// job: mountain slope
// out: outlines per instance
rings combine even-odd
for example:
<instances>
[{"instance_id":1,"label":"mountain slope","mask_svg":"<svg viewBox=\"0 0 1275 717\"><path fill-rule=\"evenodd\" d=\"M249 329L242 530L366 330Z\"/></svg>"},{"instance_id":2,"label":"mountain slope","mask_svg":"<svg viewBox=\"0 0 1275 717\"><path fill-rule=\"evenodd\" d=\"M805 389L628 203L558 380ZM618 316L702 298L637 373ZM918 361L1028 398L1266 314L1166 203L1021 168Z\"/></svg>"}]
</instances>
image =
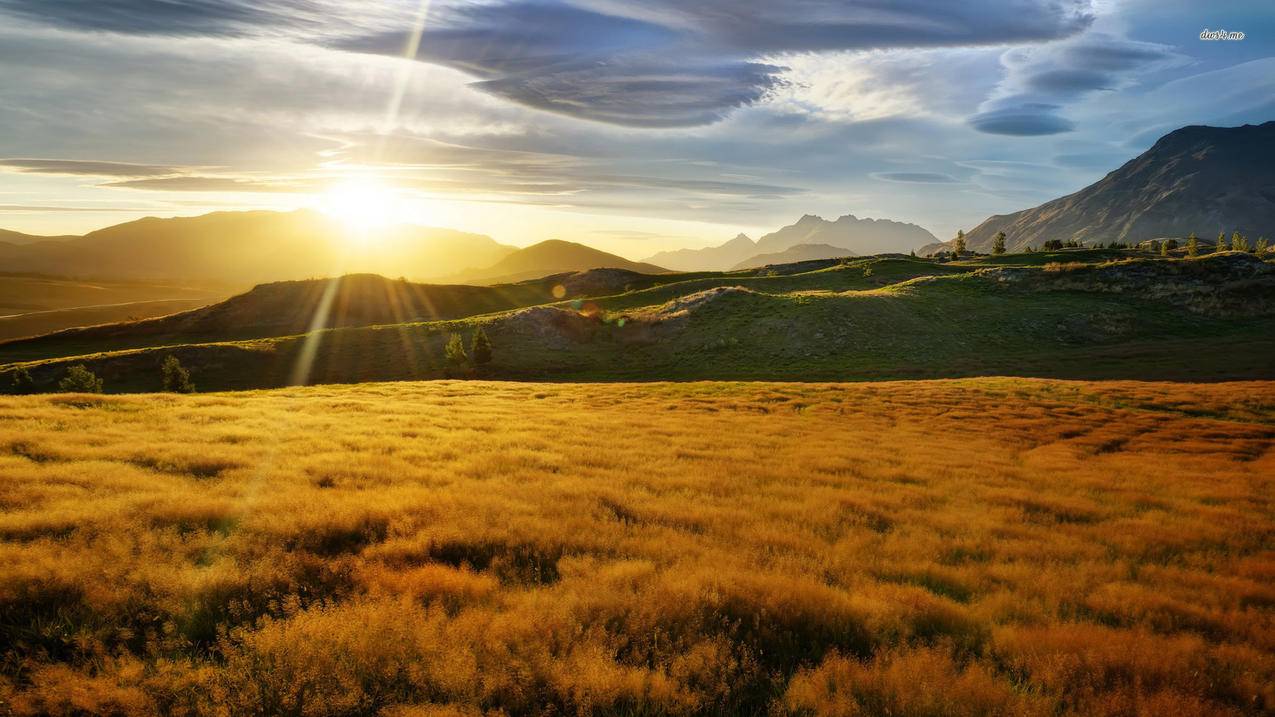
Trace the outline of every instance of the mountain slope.
<instances>
[{"instance_id":1,"label":"mountain slope","mask_svg":"<svg viewBox=\"0 0 1275 717\"><path fill-rule=\"evenodd\" d=\"M858 255L867 255L896 252L905 253L916 247L937 241L932 233L914 224L882 219L858 218L853 215L845 215L831 222L815 215L805 215L797 222L762 237L757 241L756 248L759 253L770 253L782 251L801 244L823 244L844 248Z\"/></svg>"},{"instance_id":2,"label":"mountain slope","mask_svg":"<svg viewBox=\"0 0 1275 717\"><path fill-rule=\"evenodd\" d=\"M73 236L52 236L32 235L9 230L0 229L0 243L18 246L32 244L39 242L50 241L59 241L76 238Z\"/></svg>"},{"instance_id":3,"label":"mountain slope","mask_svg":"<svg viewBox=\"0 0 1275 717\"><path fill-rule=\"evenodd\" d=\"M469 266L493 263L514 250L484 236L443 229L404 226L380 230L365 240L352 234L348 228L320 213L306 210L286 213L266 211L219 212L196 217L146 218L110 227L71 239L0 247L6 271L26 271L124 279L175 279L232 282L239 285L361 271L425 278L448 275Z\"/></svg>"},{"instance_id":4,"label":"mountain slope","mask_svg":"<svg viewBox=\"0 0 1275 717\"><path fill-rule=\"evenodd\" d=\"M989 251L997 231L1005 232L1010 250L1040 245L1047 240L1094 242L1135 242L1162 237L1182 237L1192 232L1211 238L1221 231L1237 231L1253 237L1275 233L1275 122L1230 128L1188 126L1165 135L1150 149L1081 191L1026 210L991 217L965 235L970 250Z\"/></svg>"},{"instance_id":5,"label":"mountain slope","mask_svg":"<svg viewBox=\"0 0 1275 717\"><path fill-rule=\"evenodd\" d=\"M603 268L622 269L642 274L657 274L666 273L666 269L650 264L633 261L577 243L560 240L548 240L525 248L514 251L486 269L465 271L451 279L458 282L488 284L523 281L559 273Z\"/></svg>"},{"instance_id":6,"label":"mountain slope","mask_svg":"<svg viewBox=\"0 0 1275 717\"><path fill-rule=\"evenodd\" d=\"M828 259L855 256L854 253L844 248L825 244L799 244L779 252L758 254L736 264L732 269L737 270L776 264L783 264L822 259Z\"/></svg>"},{"instance_id":7,"label":"mountain slope","mask_svg":"<svg viewBox=\"0 0 1275 717\"><path fill-rule=\"evenodd\" d=\"M661 252L649 257L644 261L678 271L714 271L727 270L747 258L756 254L756 243L746 235L741 233L727 242L718 246L701 249L685 249Z\"/></svg>"}]
</instances>

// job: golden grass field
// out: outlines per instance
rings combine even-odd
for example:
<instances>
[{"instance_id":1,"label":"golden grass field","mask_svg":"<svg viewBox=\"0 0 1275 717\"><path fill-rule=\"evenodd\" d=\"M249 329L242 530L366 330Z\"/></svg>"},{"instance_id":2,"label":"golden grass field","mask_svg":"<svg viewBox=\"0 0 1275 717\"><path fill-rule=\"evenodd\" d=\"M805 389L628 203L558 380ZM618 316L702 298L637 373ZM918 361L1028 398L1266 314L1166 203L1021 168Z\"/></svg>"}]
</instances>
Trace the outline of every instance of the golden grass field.
<instances>
[{"instance_id":1,"label":"golden grass field","mask_svg":"<svg viewBox=\"0 0 1275 717\"><path fill-rule=\"evenodd\" d=\"M1203 385L977 379L844 385L703 383L574 385L465 382L393 383L225 394L0 397L0 714L427 715L479 714L1164 715L1263 714L1275 707L1275 383Z\"/></svg>"}]
</instances>

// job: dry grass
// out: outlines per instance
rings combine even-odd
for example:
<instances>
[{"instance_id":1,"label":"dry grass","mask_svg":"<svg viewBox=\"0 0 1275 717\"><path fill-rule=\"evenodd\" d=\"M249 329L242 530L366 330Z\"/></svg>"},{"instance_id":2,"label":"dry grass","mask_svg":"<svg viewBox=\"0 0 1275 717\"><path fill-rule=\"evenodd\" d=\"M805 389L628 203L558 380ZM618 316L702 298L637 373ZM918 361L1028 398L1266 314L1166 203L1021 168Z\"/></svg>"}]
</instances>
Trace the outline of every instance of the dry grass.
<instances>
[{"instance_id":1,"label":"dry grass","mask_svg":"<svg viewBox=\"0 0 1275 717\"><path fill-rule=\"evenodd\" d=\"M854 385L731 384L575 385L466 383L383 384L199 396L53 396L0 399L0 714L386 715L758 713L906 715L1255 714L1275 710L1274 385L1265 383L1181 386L985 379Z\"/></svg>"}]
</instances>

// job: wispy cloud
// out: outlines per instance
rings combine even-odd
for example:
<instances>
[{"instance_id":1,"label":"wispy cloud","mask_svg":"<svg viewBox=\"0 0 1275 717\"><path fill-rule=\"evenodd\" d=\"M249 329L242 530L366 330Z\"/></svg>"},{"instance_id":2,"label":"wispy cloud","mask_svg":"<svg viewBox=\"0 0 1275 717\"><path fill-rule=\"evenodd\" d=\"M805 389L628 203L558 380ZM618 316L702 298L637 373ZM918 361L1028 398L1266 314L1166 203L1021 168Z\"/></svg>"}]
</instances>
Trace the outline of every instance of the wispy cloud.
<instances>
[{"instance_id":1,"label":"wispy cloud","mask_svg":"<svg viewBox=\"0 0 1275 717\"><path fill-rule=\"evenodd\" d=\"M58 175L76 175L114 177L144 177L170 175L178 173L182 170L172 167L137 164L123 162L84 160L13 158L0 159L0 168L10 169L22 173Z\"/></svg>"}]
</instances>

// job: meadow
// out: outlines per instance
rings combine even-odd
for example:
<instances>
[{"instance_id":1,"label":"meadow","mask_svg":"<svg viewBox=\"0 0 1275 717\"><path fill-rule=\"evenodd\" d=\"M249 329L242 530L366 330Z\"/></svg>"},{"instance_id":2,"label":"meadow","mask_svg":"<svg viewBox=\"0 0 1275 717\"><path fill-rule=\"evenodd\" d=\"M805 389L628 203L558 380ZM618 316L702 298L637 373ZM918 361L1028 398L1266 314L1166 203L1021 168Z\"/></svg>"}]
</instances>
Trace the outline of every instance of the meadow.
<instances>
[{"instance_id":1,"label":"meadow","mask_svg":"<svg viewBox=\"0 0 1275 717\"><path fill-rule=\"evenodd\" d=\"M143 715L791 714L796 715L1234 715L1270 713L1275 702L1275 382L1184 384L985 378L850 384L687 383L537 384L444 381L309 387L227 394L0 396L0 713Z\"/></svg>"}]
</instances>

